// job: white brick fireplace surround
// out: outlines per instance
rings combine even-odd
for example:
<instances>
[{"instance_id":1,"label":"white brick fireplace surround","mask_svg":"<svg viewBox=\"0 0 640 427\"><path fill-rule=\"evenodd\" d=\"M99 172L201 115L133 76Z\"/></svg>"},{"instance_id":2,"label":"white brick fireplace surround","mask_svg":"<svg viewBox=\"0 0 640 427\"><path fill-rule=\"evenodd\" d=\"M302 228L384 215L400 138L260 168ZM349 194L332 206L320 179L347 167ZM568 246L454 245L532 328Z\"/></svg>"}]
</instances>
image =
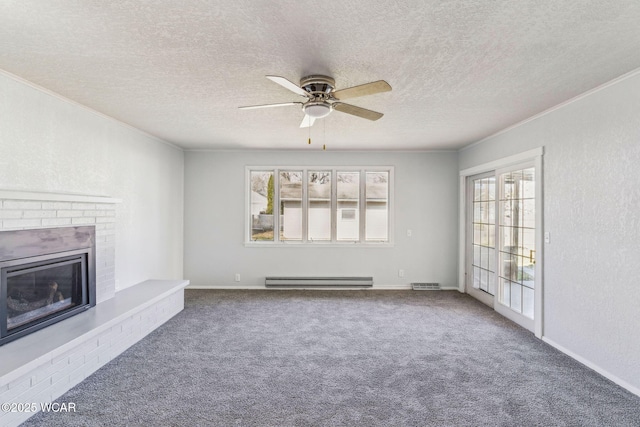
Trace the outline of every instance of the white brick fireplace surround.
<instances>
[{"instance_id":1,"label":"white brick fireplace surround","mask_svg":"<svg viewBox=\"0 0 640 427\"><path fill-rule=\"evenodd\" d=\"M54 400L181 311L184 306L184 287L190 283L185 280L149 280L115 293L115 225L118 199L95 196L26 192L0 190L0 231L26 229L92 225L96 226L96 306L79 314L4 345L0 347L0 404L9 404L10 411L0 410L0 427L16 426L34 414L25 410L40 409L40 405Z\"/></svg>"}]
</instances>

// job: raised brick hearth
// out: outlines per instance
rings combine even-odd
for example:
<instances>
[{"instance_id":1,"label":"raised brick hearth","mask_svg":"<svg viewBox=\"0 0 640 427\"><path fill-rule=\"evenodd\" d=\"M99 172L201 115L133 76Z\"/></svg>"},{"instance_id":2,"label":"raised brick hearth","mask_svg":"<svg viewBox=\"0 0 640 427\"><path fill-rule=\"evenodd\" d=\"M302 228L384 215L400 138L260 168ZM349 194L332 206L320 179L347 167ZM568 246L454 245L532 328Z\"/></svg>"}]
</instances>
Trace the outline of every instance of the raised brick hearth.
<instances>
[{"instance_id":1,"label":"raised brick hearth","mask_svg":"<svg viewBox=\"0 0 640 427\"><path fill-rule=\"evenodd\" d=\"M115 292L115 242L118 199L95 196L38 193L0 190L0 231L27 229L94 225L96 233L96 287L97 305L88 310L16 340L0 346L0 403L42 404L53 401L182 310L184 306L184 287L190 283L185 280L150 280ZM16 426L31 416L32 412L0 412L0 427Z\"/></svg>"}]
</instances>

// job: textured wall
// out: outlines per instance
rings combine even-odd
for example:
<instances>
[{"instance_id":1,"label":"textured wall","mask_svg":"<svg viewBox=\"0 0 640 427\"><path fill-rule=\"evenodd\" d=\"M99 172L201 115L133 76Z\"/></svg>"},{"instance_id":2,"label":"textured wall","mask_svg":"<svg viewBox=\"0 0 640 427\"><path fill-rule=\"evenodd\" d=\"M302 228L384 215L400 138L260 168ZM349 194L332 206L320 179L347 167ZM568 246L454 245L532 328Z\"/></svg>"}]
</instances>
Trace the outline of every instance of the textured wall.
<instances>
[{"instance_id":1,"label":"textured wall","mask_svg":"<svg viewBox=\"0 0 640 427\"><path fill-rule=\"evenodd\" d=\"M640 252L640 73L635 73L573 102L461 152L458 165L462 169L539 146L544 145L544 230L550 233L551 241L545 245L544 264L544 334L546 338L636 388L640 389L640 288L637 281Z\"/></svg>"},{"instance_id":2,"label":"textured wall","mask_svg":"<svg viewBox=\"0 0 640 427\"><path fill-rule=\"evenodd\" d=\"M51 95L0 73L0 154L0 189L107 196L122 199L117 209L116 242L116 286L126 287L150 278L182 278L182 243L183 155L182 151L89 110Z\"/></svg>"},{"instance_id":3,"label":"textured wall","mask_svg":"<svg viewBox=\"0 0 640 427\"><path fill-rule=\"evenodd\" d=\"M196 286L264 286L264 277L271 275L307 276L374 275L374 286L408 286L410 282L422 281L438 282L447 287L456 287L457 213L457 152L428 153L360 152L325 152L311 149L307 151L231 152L218 151L198 152L185 152L185 276ZM395 247L293 247L244 247L245 207L245 169L246 165L281 166L385 165L395 167ZM234 273L241 273L241 283L234 283ZM398 269L405 269L405 278L398 278ZM407 228L412 230L412 237L406 237Z\"/></svg>"}]
</instances>

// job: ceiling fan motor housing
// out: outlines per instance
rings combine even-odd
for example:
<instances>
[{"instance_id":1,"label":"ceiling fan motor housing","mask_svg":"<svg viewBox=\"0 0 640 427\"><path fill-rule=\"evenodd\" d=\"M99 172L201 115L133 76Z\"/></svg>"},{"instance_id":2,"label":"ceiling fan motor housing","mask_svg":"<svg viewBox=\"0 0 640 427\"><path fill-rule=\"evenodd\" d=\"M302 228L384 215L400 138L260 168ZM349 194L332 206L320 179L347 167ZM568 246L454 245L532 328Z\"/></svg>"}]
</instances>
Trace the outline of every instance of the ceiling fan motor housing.
<instances>
[{"instance_id":1,"label":"ceiling fan motor housing","mask_svg":"<svg viewBox=\"0 0 640 427\"><path fill-rule=\"evenodd\" d=\"M335 86L335 82L333 78L327 76L321 75L313 75L302 78L300 82L300 87L310 94L315 96L324 95L328 95L334 90Z\"/></svg>"}]
</instances>

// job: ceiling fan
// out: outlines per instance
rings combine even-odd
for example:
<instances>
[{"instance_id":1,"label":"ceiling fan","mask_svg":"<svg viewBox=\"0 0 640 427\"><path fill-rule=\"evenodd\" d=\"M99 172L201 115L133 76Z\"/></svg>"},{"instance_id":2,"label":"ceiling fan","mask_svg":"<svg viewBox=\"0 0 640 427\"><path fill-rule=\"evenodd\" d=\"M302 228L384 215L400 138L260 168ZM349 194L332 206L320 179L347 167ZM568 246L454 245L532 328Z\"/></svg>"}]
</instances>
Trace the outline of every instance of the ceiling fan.
<instances>
[{"instance_id":1,"label":"ceiling fan","mask_svg":"<svg viewBox=\"0 0 640 427\"><path fill-rule=\"evenodd\" d=\"M316 119L325 117L334 110L374 121L380 119L384 114L341 102L345 99L385 92L393 90L387 82L381 80L335 91L335 82L333 78L322 75L311 75L301 79L299 86L281 76L265 76L270 80L307 99L304 103L300 101L283 103L238 107L242 109L251 109L266 108L296 105L300 105L305 115L299 127L303 128L312 126Z\"/></svg>"}]
</instances>

